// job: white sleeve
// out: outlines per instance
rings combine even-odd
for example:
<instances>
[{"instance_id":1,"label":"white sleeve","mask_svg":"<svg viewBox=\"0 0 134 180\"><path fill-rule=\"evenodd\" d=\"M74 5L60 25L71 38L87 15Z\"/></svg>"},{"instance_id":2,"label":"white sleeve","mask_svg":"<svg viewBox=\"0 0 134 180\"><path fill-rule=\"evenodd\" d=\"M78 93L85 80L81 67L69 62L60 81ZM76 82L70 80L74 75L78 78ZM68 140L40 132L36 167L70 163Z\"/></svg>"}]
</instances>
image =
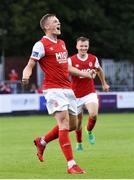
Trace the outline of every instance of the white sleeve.
<instances>
[{"instance_id":1,"label":"white sleeve","mask_svg":"<svg viewBox=\"0 0 134 180\"><path fill-rule=\"evenodd\" d=\"M66 59L68 60L68 65L72 66L72 63L71 58Z\"/></svg>"},{"instance_id":2,"label":"white sleeve","mask_svg":"<svg viewBox=\"0 0 134 180\"><path fill-rule=\"evenodd\" d=\"M35 43L32 50L31 58L38 60L39 60L43 57L45 56L45 50L44 46L41 41L39 41Z\"/></svg>"},{"instance_id":3,"label":"white sleeve","mask_svg":"<svg viewBox=\"0 0 134 180\"><path fill-rule=\"evenodd\" d=\"M99 68L100 66L99 62L97 57L96 56L95 67L95 68Z\"/></svg>"}]
</instances>

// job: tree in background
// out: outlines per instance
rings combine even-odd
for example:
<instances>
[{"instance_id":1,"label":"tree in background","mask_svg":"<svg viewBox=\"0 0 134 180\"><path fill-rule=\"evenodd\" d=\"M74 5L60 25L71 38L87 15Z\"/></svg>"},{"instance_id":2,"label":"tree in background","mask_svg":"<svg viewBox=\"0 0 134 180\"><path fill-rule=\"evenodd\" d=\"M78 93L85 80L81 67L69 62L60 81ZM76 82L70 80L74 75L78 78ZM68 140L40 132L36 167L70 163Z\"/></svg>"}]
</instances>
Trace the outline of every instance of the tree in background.
<instances>
[{"instance_id":1,"label":"tree in background","mask_svg":"<svg viewBox=\"0 0 134 180\"><path fill-rule=\"evenodd\" d=\"M134 1L130 0L114 1L116 0L103 0L99 1L95 0L83 0L85 1L77 0L39 0L41 1L35 0L23 0L19 1L15 0L0 0L0 10L1 14L0 19L0 29L7 29L6 44L6 54L11 56L14 55L25 56L30 54L33 43L43 35L39 25L39 21L42 16L47 13L54 13L60 18L62 25L62 29L63 33L62 37L66 42L70 55L74 53L75 39L79 36L86 36L90 38L91 42L91 51L99 56L97 57L120 59L128 59L132 60L134 56L134 35L133 31L134 27ZM1 44L1 36L0 38L0 46Z\"/></svg>"}]
</instances>

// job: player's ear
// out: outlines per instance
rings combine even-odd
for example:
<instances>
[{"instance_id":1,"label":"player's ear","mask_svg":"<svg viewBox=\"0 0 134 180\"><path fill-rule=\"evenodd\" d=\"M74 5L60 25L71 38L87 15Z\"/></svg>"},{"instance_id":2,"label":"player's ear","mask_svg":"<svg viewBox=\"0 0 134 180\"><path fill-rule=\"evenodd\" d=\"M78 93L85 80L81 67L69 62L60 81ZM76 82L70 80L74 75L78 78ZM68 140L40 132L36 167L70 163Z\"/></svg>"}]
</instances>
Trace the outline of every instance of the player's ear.
<instances>
[{"instance_id":1,"label":"player's ear","mask_svg":"<svg viewBox=\"0 0 134 180\"><path fill-rule=\"evenodd\" d=\"M44 29L47 30L49 29L49 25L47 23L45 26L44 24Z\"/></svg>"}]
</instances>

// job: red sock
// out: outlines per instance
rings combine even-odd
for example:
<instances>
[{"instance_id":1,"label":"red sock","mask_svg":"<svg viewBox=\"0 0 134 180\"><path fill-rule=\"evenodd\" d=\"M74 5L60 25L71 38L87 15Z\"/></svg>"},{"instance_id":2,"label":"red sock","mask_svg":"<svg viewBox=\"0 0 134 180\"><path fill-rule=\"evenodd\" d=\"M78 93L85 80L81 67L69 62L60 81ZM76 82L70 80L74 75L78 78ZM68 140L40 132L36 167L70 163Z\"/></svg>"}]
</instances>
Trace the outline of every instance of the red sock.
<instances>
[{"instance_id":1,"label":"red sock","mask_svg":"<svg viewBox=\"0 0 134 180\"><path fill-rule=\"evenodd\" d=\"M88 131L92 131L93 127L94 128L96 122L97 121L89 117L88 122L87 129Z\"/></svg>"},{"instance_id":2,"label":"red sock","mask_svg":"<svg viewBox=\"0 0 134 180\"><path fill-rule=\"evenodd\" d=\"M76 132L76 139L78 143L81 143L82 141L82 129L74 131Z\"/></svg>"},{"instance_id":3,"label":"red sock","mask_svg":"<svg viewBox=\"0 0 134 180\"><path fill-rule=\"evenodd\" d=\"M45 142L47 143L53 140L58 138L59 128L58 126L55 126L52 130L47 133L44 137Z\"/></svg>"},{"instance_id":4,"label":"red sock","mask_svg":"<svg viewBox=\"0 0 134 180\"><path fill-rule=\"evenodd\" d=\"M59 142L64 155L67 161L73 160L73 156L72 149L69 137L69 131L65 129L66 130L59 130Z\"/></svg>"}]
</instances>

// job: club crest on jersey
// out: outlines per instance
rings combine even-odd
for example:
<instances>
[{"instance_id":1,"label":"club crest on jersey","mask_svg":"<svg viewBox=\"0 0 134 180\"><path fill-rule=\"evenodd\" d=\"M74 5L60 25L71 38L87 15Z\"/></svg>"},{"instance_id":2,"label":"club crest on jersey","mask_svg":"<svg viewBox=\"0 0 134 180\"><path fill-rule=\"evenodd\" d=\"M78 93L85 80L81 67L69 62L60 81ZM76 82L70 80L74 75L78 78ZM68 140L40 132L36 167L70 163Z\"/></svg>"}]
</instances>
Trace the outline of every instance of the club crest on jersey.
<instances>
[{"instance_id":1,"label":"club crest on jersey","mask_svg":"<svg viewBox=\"0 0 134 180\"><path fill-rule=\"evenodd\" d=\"M89 67L92 67L93 65L93 63L91 62L89 62Z\"/></svg>"},{"instance_id":2,"label":"club crest on jersey","mask_svg":"<svg viewBox=\"0 0 134 180\"><path fill-rule=\"evenodd\" d=\"M62 47L65 51L66 49L65 45L62 45Z\"/></svg>"},{"instance_id":3,"label":"club crest on jersey","mask_svg":"<svg viewBox=\"0 0 134 180\"><path fill-rule=\"evenodd\" d=\"M56 59L59 63L59 64L64 63L68 62L67 61L67 53L65 52L58 52L60 53L55 53Z\"/></svg>"}]
</instances>

